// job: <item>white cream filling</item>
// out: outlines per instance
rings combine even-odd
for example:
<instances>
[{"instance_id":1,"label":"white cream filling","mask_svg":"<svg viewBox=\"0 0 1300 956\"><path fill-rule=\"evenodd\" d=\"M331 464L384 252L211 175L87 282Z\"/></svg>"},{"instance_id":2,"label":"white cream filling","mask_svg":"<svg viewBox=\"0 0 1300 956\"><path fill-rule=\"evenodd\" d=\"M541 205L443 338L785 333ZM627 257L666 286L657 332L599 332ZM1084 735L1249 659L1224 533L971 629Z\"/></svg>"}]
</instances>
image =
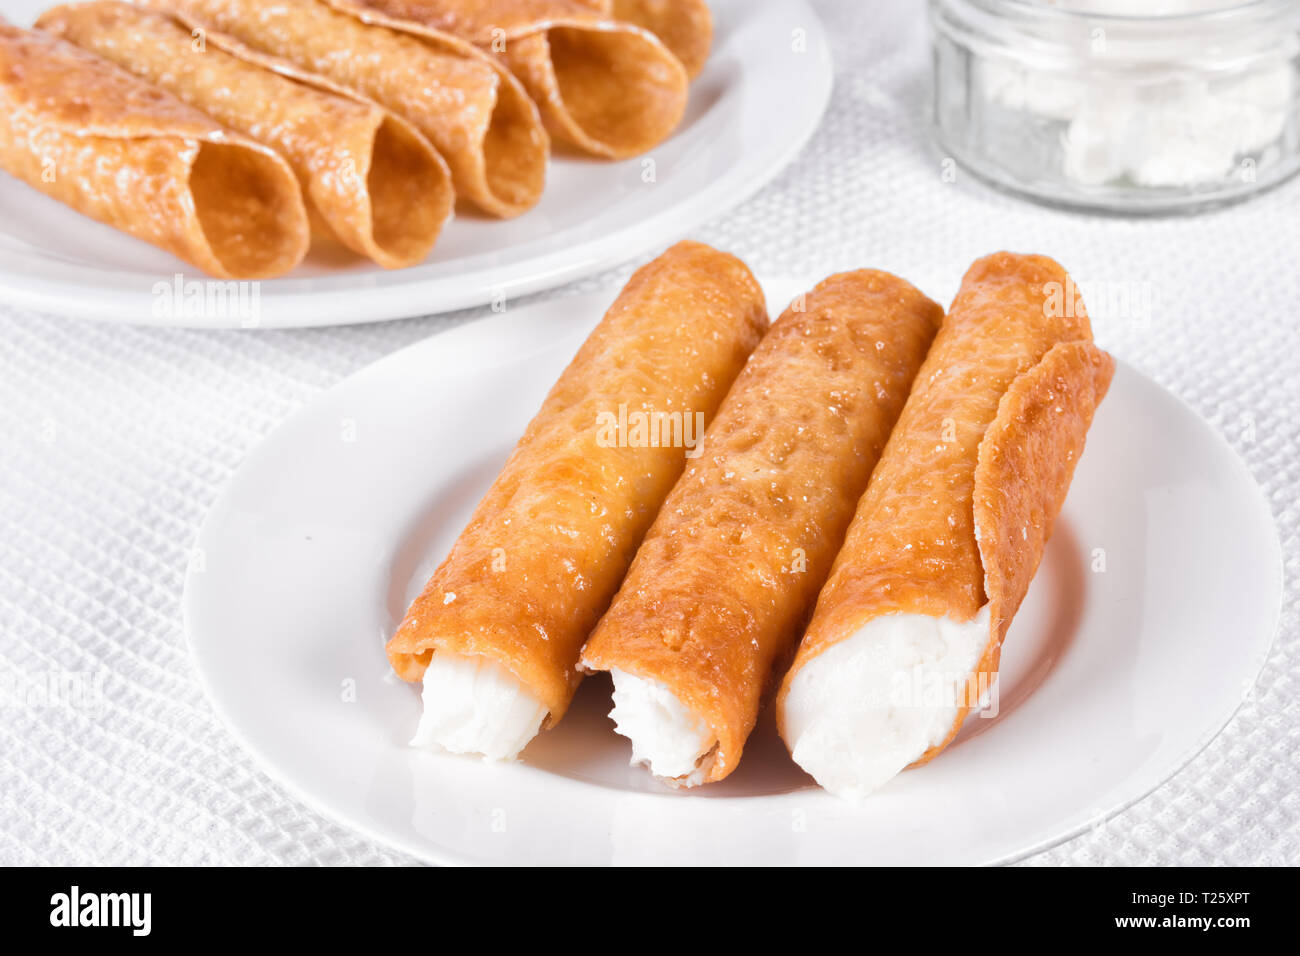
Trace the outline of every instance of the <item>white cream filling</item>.
<instances>
[{"instance_id":1,"label":"white cream filling","mask_svg":"<svg viewBox=\"0 0 1300 956\"><path fill-rule=\"evenodd\" d=\"M503 667L486 657L472 657L436 652L423 677L423 714L411 746L457 753L477 753L490 760L512 759L536 734L548 710L522 683Z\"/></svg>"},{"instance_id":2,"label":"white cream filling","mask_svg":"<svg viewBox=\"0 0 1300 956\"><path fill-rule=\"evenodd\" d=\"M646 765L651 773L677 786L696 786L704 781L709 767L699 759L713 750L717 740L708 724L686 706L661 682L632 675L617 668L610 668L613 685L613 709L609 712L618 733L628 738L632 745L632 765Z\"/></svg>"},{"instance_id":3,"label":"white cream filling","mask_svg":"<svg viewBox=\"0 0 1300 956\"><path fill-rule=\"evenodd\" d=\"M989 640L989 610L987 604L968 623L914 614L892 614L873 619L851 636L811 660L795 674L783 704L782 723L794 760L828 791L850 800L861 800L947 737L962 705L979 708L979 694L992 680L970 682Z\"/></svg>"}]
</instances>

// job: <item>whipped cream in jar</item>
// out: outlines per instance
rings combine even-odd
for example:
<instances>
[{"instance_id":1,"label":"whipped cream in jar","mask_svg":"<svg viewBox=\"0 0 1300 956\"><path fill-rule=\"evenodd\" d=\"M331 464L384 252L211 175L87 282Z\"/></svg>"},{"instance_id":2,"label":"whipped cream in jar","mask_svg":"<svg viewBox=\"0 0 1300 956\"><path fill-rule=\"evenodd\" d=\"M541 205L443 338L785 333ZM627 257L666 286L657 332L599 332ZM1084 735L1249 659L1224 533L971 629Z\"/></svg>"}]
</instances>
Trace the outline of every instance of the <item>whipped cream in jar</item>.
<instances>
[{"instance_id":1,"label":"whipped cream in jar","mask_svg":"<svg viewBox=\"0 0 1300 956\"><path fill-rule=\"evenodd\" d=\"M1162 212L1186 210L1238 199L1280 182L1300 168L1300 0L929 0L934 54L934 124L941 150L993 184L1051 203L1118 212Z\"/></svg>"}]
</instances>

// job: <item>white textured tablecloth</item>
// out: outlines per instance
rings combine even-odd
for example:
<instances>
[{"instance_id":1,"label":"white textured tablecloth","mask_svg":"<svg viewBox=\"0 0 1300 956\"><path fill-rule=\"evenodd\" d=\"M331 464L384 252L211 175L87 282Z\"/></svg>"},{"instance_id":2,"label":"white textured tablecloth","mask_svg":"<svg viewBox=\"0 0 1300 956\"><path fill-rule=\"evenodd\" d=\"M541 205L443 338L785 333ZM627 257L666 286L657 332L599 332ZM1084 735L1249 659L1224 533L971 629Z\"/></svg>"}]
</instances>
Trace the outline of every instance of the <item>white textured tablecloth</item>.
<instances>
[{"instance_id":1,"label":"white textured tablecloth","mask_svg":"<svg viewBox=\"0 0 1300 956\"><path fill-rule=\"evenodd\" d=\"M55 672L102 681L95 708L51 704L0 709L0 863L401 863L408 859L338 827L298 803L259 771L217 720L199 688L182 633L180 599L188 555L203 515L244 455L292 411L355 370L390 351L481 314L475 312L377 325L295 332L156 331L14 312L0 301L0 679L21 684ZM837 58L836 89L824 125L794 165L744 206L696 231L695 237L737 253L759 274L819 277L844 268L872 266L896 271L946 302L972 258L1000 248L1053 254L1081 280L1144 284L1153 296L1150 322L1103 314L1093 321L1099 342L1185 399L1238 450L1269 497L1283 543L1288 581L1281 628L1256 692L1212 745L1160 789L1099 828L1031 859L1037 863L1300 863L1300 509L1300 180L1239 206L1193 218L1129 221L1055 212L991 191L962 173L947 183L927 133L928 49L920 2L820 2ZM621 283L630 266L555 294Z\"/></svg>"}]
</instances>

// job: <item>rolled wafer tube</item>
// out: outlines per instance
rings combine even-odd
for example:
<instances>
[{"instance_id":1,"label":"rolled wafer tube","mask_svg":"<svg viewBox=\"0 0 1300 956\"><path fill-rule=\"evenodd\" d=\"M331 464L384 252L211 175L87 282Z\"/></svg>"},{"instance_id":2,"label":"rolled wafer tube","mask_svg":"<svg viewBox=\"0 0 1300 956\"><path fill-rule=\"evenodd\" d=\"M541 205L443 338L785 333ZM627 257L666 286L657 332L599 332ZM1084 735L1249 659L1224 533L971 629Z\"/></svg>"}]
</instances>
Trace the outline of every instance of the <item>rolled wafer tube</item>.
<instances>
[{"instance_id":1,"label":"rolled wafer tube","mask_svg":"<svg viewBox=\"0 0 1300 956\"><path fill-rule=\"evenodd\" d=\"M689 786L723 779L736 768L778 661L788 660L869 477L942 318L943 309L902 280L882 272L865 270L831 276L785 311L758 346L706 432L699 457L690 462L653 523L618 594L582 652L583 669L611 671L614 685L613 721L632 742L634 759L671 784Z\"/></svg>"},{"instance_id":2,"label":"rolled wafer tube","mask_svg":"<svg viewBox=\"0 0 1300 956\"><path fill-rule=\"evenodd\" d=\"M558 381L452 549L409 610L387 647L392 666L403 680L424 680L424 714L413 744L500 758L513 757L534 735L545 718L549 727L562 717L581 678L576 666L581 646L616 591L638 545L704 428L767 325L763 294L740 260L698 243L681 242L635 273Z\"/></svg>"},{"instance_id":3,"label":"rolled wafer tube","mask_svg":"<svg viewBox=\"0 0 1300 956\"><path fill-rule=\"evenodd\" d=\"M549 143L537 109L520 84L499 62L461 39L432 30L396 30L362 20L316 0L159 0L159 5L197 24L229 35L246 46L286 61L300 71L317 74L375 101L410 122L435 146L450 167L457 195L496 217L515 216L536 204L543 190Z\"/></svg>"},{"instance_id":4,"label":"rolled wafer tube","mask_svg":"<svg viewBox=\"0 0 1300 956\"><path fill-rule=\"evenodd\" d=\"M610 3L579 0L349 0L328 0L332 5L378 18L391 25L418 25L455 34L496 54L521 82L540 109L548 131L556 139L594 155L609 158L624 158L643 153L668 137L681 120L687 101L689 80L685 67L654 34L636 25L610 19Z\"/></svg>"},{"instance_id":5,"label":"rolled wafer tube","mask_svg":"<svg viewBox=\"0 0 1300 956\"><path fill-rule=\"evenodd\" d=\"M274 72L262 63L262 56L213 32L198 43L187 26L171 14L113 0L53 8L38 20L39 27L111 61L175 95L224 124L276 149L288 160L298 178L317 230L388 268L404 267L425 259L450 214L454 198L449 169L430 144L411 125L378 105Z\"/></svg>"},{"instance_id":6,"label":"rolled wafer tube","mask_svg":"<svg viewBox=\"0 0 1300 956\"><path fill-rule=\"evenodd\" d=\"M279 275L299 264L309 246L310 228L299 187L287 163L271 149L224 127L171 95L70 44L39 31L23 31L0 21L0 168L84 214L162 248L217 277L254 279Z\"/></svg>"},{"instance_id":7,"label":"rolled wafer tube","mask_svg":"<svg viewBox=\"0 0 1300 956\"><path fill-rule=\"evenodd\" d=\"M858 800L907 766L927 762L948 744L996 675L1005 632L1029 586L1083 450L1087 429L1113 375L1113 359L1094 346L1082 303L1057 308L1061 290L1074 288L1063 268L1047 257L999 253L977 261L967 273L866 490L778 696L778 725L795 760L827 790Z\"/></svg>"}]
</instances>

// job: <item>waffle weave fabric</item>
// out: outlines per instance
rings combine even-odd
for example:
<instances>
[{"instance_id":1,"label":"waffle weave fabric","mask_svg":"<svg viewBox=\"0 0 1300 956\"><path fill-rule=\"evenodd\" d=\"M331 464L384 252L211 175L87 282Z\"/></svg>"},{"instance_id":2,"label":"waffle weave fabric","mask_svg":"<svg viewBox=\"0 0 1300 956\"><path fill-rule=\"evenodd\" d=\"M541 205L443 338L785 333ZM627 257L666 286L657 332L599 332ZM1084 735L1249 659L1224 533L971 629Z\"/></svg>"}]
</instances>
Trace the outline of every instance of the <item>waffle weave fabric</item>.
<instances>
[{"instance_id":1,"label":"waffle weave fabric","mask_svg":"<svg viewBox=\"0 0 1300 956\"><path fill-rule=\"evenodd\" d=\"M11 708L0 719L0 864L401 864L413 861L325 820L269 781L222 726L205 699L187 652L179 606L187 559L203 516L244 455L294 410L365 364L414 341L486 314L487 310L364 326L298 331L212 332L119 326L13 311L0 304L0 680L52 670L101 674L103 704L94 715L66 708ZM1300 864L1300 367L1300 179L1240 205L1188 218L1129 220L1052 211L991 190L960 171L951 182L928 133L929 55L922 5L912 0L817 2L834 47L837 83L824 124L794 164L744 205L694 231L692 236L741 256L758 275L814 278L866 266L898 272L942 303L950 300L968 262L1002 248L1052 254L1081 281L1140 282L1152 291L1149 319L1102 314L1093 317L1097 341L1187 402L1242 455L1271 504L1284 550L1286 588L1281 628L1255 693L1213 743L1162 787L1100 827L1027 860L1028 864ZM617 287L636 262L538 298Z\"/></svg>"}]
</instances>

